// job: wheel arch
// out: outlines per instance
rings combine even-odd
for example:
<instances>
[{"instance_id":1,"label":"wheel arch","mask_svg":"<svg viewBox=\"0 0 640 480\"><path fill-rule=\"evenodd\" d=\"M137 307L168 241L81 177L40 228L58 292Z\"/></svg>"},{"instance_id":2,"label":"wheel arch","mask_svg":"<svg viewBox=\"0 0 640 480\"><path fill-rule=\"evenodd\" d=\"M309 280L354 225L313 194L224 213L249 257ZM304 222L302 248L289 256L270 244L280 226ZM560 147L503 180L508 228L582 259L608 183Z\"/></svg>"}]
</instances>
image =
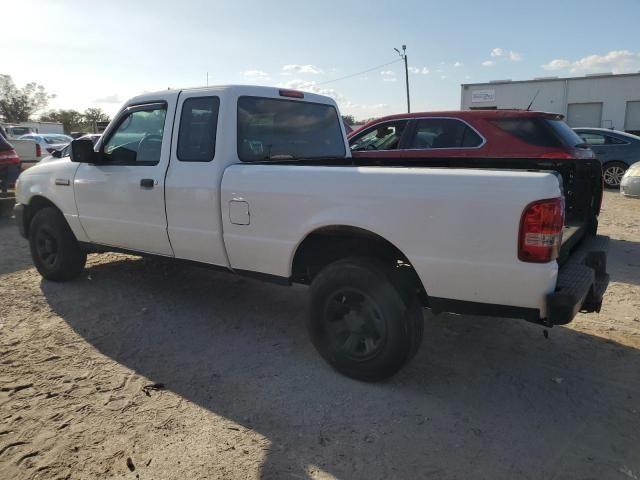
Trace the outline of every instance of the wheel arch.
<instances>
[{"instance_id":1,"label":"wheel arch","mask_svg":"<svg viewBox=\"0 0 640 480\"><path fill-rule=\"evenodd\" d=\"M308 233L297 246L293 255L291 265L291 280L297 283L310 284L322 268L329 264L342 259L355 256L375 258L382 261L392 267L403 267L408 274L405 279L411 282L418 290L422 303L427 305L427 295L423 284L408 258L399 248L381 235L364 228L347 225L330 225L317 228Z\"/></svg>"},{"instance_id":2,"label":"wheel arch","mask_svg":"<svg viewBox=\"0 0 640 480\"><path fill-rule=\"evenodd\" d=\"M24 214L22 220L24 227L24 232L28 238L30 225L32 219L37 212L45 208L52 207L63 213L61 209L53 202L49 199L42 195L36 194L30 198L28 203L25 206Z\"/></svg>"}]
</instances>

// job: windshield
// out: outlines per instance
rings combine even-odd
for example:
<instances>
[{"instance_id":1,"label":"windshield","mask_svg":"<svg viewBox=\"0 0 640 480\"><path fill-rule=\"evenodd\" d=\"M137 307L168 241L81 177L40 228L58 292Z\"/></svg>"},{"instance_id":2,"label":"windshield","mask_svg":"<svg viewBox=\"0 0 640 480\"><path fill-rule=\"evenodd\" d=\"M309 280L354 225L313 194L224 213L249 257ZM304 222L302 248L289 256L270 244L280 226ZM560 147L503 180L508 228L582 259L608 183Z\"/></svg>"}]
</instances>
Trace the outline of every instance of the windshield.
<instances>
[{"instance_id":1,"label":"windshield","mask_svg":"<svg viewBox=\"0 0 640 480\"><path fill-rule=\"evenodd\" d=\"M250 97L241 97L238 101L238 155L241 161L258 161L276 158L302 158L345 157L344 139L337 110L331 105L290 100Z\"/></svg>"}]
</instances>

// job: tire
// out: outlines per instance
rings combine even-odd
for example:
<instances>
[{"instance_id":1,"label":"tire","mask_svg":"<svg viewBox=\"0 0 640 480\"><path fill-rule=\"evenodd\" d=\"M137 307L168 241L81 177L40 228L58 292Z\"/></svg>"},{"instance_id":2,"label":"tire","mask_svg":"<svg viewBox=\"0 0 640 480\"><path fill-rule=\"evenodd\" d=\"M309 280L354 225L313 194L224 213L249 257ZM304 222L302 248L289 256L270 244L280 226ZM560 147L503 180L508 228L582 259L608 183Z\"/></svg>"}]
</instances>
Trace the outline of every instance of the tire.
<instances>
[{"instance_id":1,"label":"tire","mask_svg":"<svg viewBox=\"0 0 640 480\"><path fill-rule=\"evenodd\" d=\"M40 210L36 213L31 221L29 231L29 241L32 259L38 271L45 279L55 281L67 281L78 277L84 268L86 261L86 253L82 251L74 235L61 212L52 206Z\"/></svg>"},{"instance_id":2,"label":"tire","mask_svg":"<svg viewBox=\"0 0 640 480\"><path fill-rule=\"evenodd\" d=\"M622 178L629 166L621 162L607 162L603 167L603 172L604 184L606 188L615 189L619 189Z\"/></svg>"},{"instance_id":3,"label":"tire","mask_svg":"<svg viewBox=\"0 0 640 480\"><path fill-rule=\"evenodd\" d=\"M417 296L413 292L399 291L393 269L374 259L353 257L331 263L318 273L312 283L309 320L308 327L313 344L324 359L337 371L349 377L364 381L379 381L393 376L415 355L421 343L424 325L422 311Z\"/></svg>"}]
</instances>

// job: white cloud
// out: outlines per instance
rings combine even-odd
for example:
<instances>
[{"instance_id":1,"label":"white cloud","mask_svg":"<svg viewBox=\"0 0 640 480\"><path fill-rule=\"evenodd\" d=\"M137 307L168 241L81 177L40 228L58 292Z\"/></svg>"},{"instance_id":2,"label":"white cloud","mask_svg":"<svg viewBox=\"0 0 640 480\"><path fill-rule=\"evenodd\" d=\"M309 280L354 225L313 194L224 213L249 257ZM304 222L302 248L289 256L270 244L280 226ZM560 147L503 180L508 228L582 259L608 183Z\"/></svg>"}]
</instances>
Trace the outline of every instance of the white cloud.
<instances>
[{"instance_id":1,"label":"white cloud","mask_svg":"<svg viewBox=\"0 0 640 480\"><path fill-rule=\"evenodd\" d=\"M408 67L409 72L416 74L428 75L430 72L430 70L426 67L419 68L417 67Z\"/></svg>"},{"instance_id":2,"label":"white cloud","mask_svg":"<svg viewBox=\"0 0 640 480\"><path fill-rule=\"evenodd\" d=\"M481 65L485 67L491 67L495 65L495 62L491 60L487 60L483 62L482 63Z\"/></svg>"},{"instance_id":3,"label":"white cloud","mask_svg":"<svg viewBox=\"0 0 640 480\"><path fill-rule=\"evenodd\" d=\"M385 70L387 71L382 71L381 70L380 75L385 76L395 76L396 74L395 72L390 70Z\"/></svg>"},{"instance_id":4,"label":"white cloud","mask_svg":"<svg viewBox=\"0 0 640 480\"><path fill-rule=\"evenodd\" d=\"M334 89L330 88L325 88L319 87L315 81L311 81L299 79L293 79L279 86L290 89L305 91L327 96L332 98L337 101L340 100L345 100L345 98Z\"/></svg>"},{"instance_id":5,"label":"white cloud","mask_svg":"<svg viewBox=\"0 0 640 480\"><path fill-rule=\"evenodd\" d=\"M109 95L99 98L95 99L95 103L112 104L119 104L123 103L123 100L116 94L111 94L113 95Z\"/></svg>"},{"instance_id":6,"label":"white cloud","mask_svg":"<svg viewBox=\"0 0 640 480\"><path fill-rule=\"evenodd\" d=\"M465 65L462 62L458 61L457 61L453 64L454 68L459 68Z\"/></svg>"},{"instance_id":7,"label":"white cloud","mask_svg":"<svg viewBox=\"0 0 640 480\"><path fill-rule=\"evenodd\" d=\"M248 70L244 72L243 71L243 75L248 78L256 80L261 80L266 81L270 79L270 77L268 73L261 70Z\"/></svg>"},{"instance_id":8,"label":"white cloud","mask_svg":"<svg viewBox=\"0 0 640 480\"><path fill-rule=\"evenodd\" d=\"M319 74L323 73L322 70L315 66L310 64L305 65L291 64L282 66L283 75L284 74L298 73L305 74Z\"/></svg>"},{"instance_id":9,"label":"white cloud","mask_svg":"<svg viewBox=\"0 0 640 480\"><path fill-rule=\"evenodd\" d=\"M382 80L385 82L396 82L397 80L397 78L395 77L384 77Z\"/></svg>"},{"instance_id":10,"label":"white cloud","mask_svg":"<svg viewBox=\"0 0 640 480\"><path fill-rule=\"evenodd\" d=\"M617 73L632 72L636 71L640 69L640 53L633 52L628 50L614 50L602 55L595 54L584 57L575 61L570 61L566 59L554 59L547 63L542 65L543 69L548 71L567 70L571 73L586 73L609 72Z\"/></svg>"},{"instance_id":11,"label":"white cloud","mask_svg":"<svg viewBox=\"0 0 640 480\"><path fill-rule=\"evenodd\" d=\"M518 52L511 50L500 48L495 48L490 52L490 56L495 58L502 57L507 58L512 61L518 61L522 60L522 55Z\"/></svg>"}]
</instances>

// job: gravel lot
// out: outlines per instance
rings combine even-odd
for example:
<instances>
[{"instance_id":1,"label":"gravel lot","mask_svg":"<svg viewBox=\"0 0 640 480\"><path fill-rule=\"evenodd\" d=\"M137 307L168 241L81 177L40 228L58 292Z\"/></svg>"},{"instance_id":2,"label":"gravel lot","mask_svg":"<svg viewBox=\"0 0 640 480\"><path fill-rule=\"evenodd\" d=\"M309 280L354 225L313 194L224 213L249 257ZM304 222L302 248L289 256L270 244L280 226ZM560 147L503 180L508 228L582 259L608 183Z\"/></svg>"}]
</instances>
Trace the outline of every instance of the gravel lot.
<instances>
[{"instance_id":1,"label":"gravel lot","mask_svg":"<svg viewBox=\"0 0 640 480\"><path fill-rule=\"evenodd\" d=\"M612 279L601 314L580 315L570 326L552 328L546 340L542 327L515 320L426 314L425 340L415 360L389 383L360 384L332 372L314 351L305 333L306 290L302 287L286 288L198 268L116 254L93 255L81 280L62 285L43 281L32 267L27 247L10 218L0 218L0 479L71 479L338 478L358 479L399 478L462 479L640 479L640 202L607 192L600 231L612 237L609 266Z\"/></svg>"}]
</instances>

